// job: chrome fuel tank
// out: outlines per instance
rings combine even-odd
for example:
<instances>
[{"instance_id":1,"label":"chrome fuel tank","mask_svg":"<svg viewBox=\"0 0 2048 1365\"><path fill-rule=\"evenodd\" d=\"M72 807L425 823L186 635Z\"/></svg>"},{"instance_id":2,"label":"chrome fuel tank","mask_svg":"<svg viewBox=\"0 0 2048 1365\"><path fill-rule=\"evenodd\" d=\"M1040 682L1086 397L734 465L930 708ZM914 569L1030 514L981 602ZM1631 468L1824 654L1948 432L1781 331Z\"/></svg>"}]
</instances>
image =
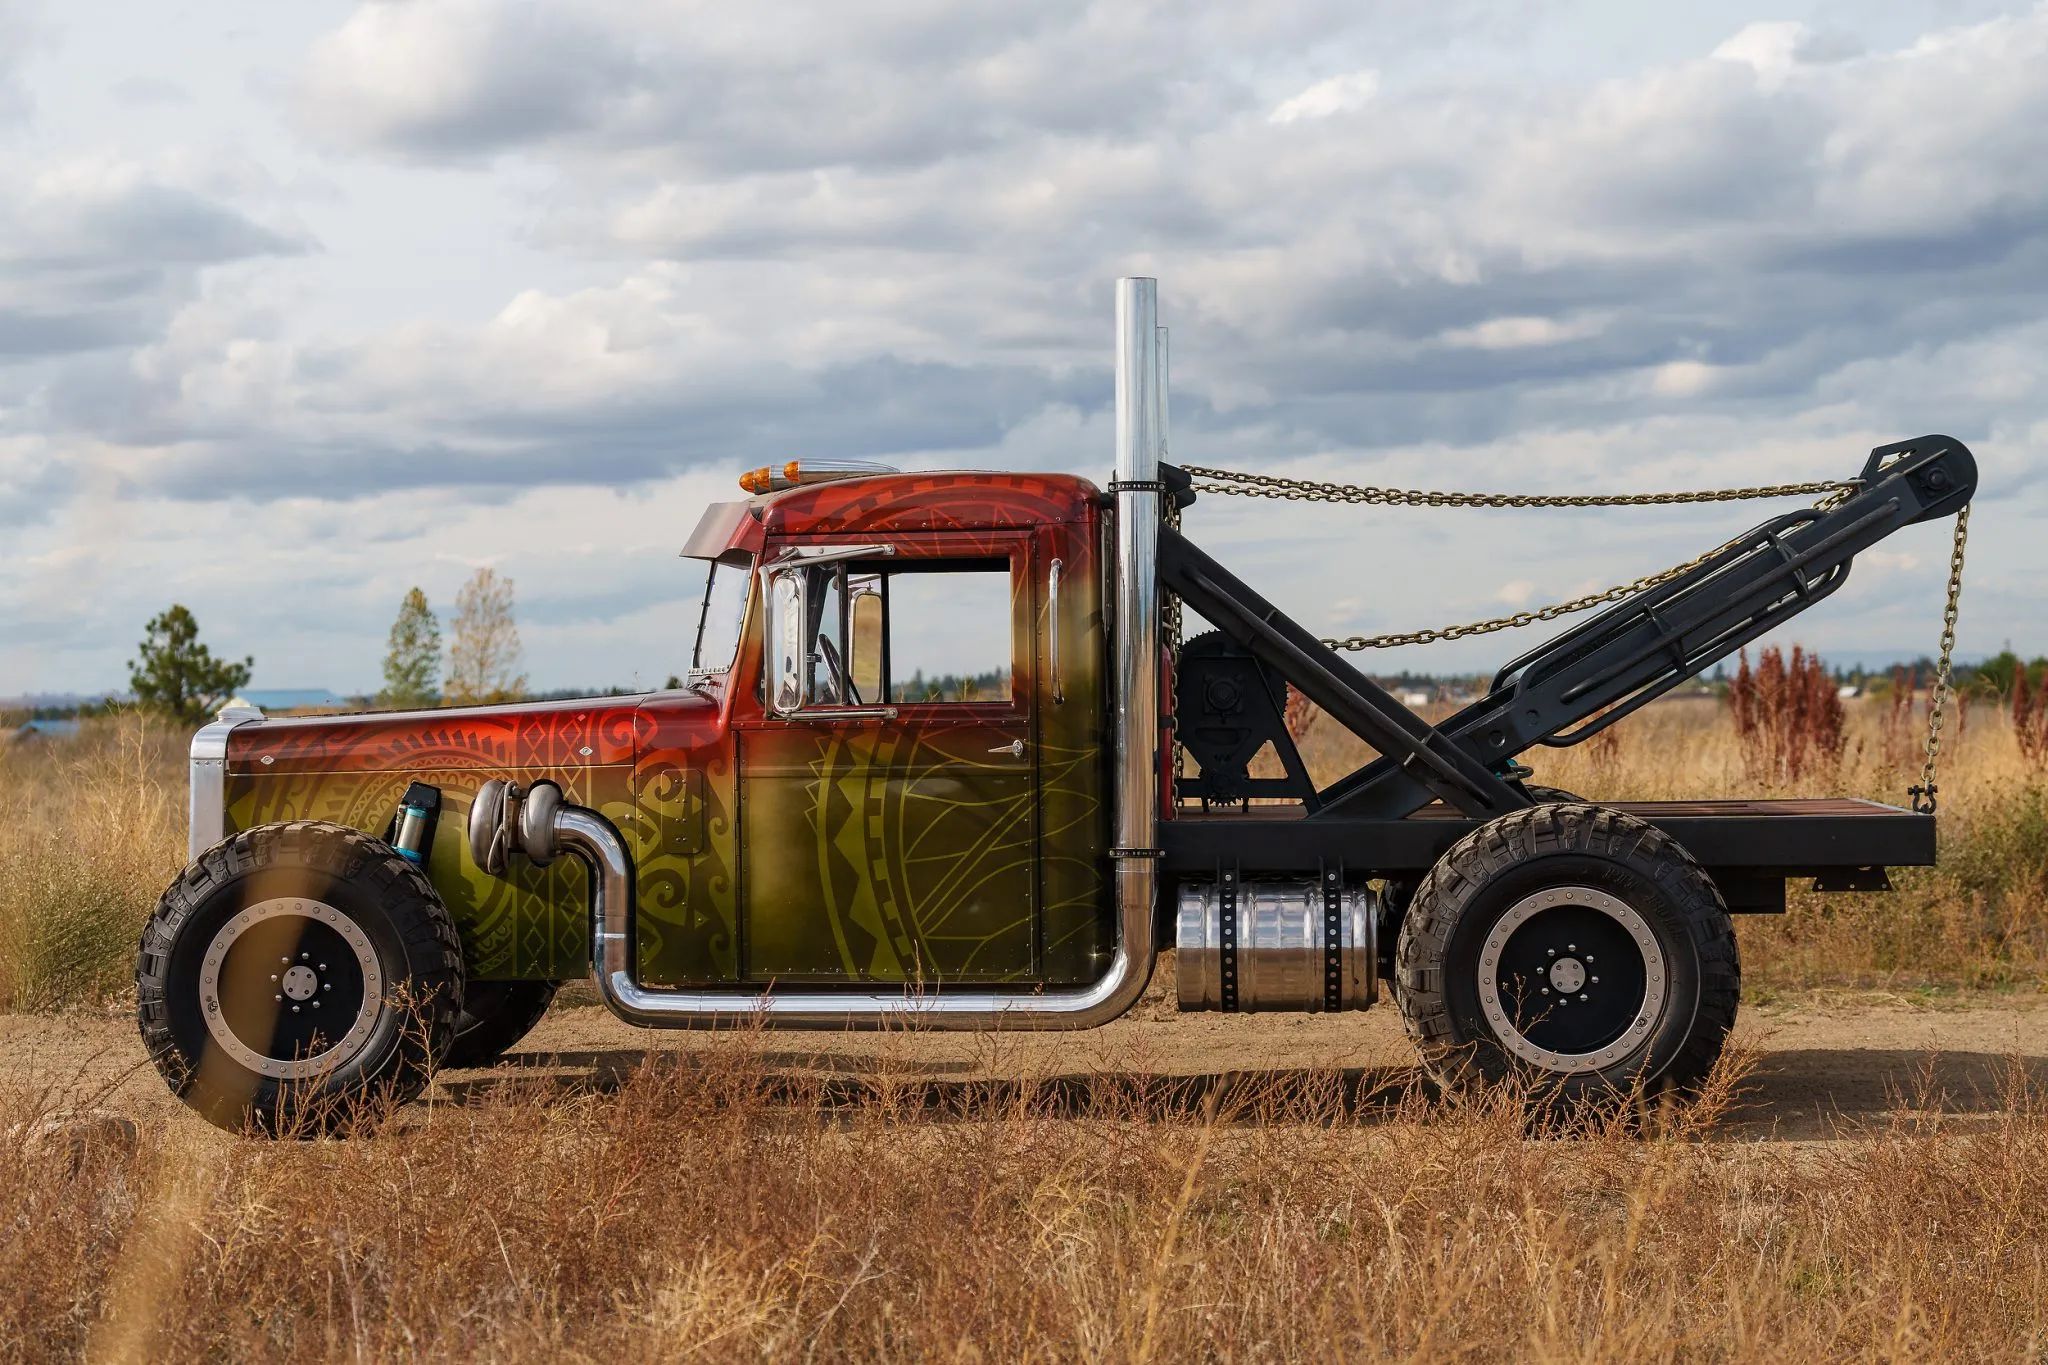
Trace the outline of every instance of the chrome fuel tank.
<instances>
[{"instance_id":1,"label":"chrome fuel tank","mask_svg":"<svg viewBox=\"0 0 2048 1365\"><path fill-rule=\"evenodd\" d=\"M1380 893L1362 884L1345 884L1333 873L1325 880L1239 880L1233 876L1181 884L1176 923L1178 1006L1183 1010L1324 1012L1367 1008L1377 997L1377 935L1381 906Z\"/></svg>"}]
</instances>

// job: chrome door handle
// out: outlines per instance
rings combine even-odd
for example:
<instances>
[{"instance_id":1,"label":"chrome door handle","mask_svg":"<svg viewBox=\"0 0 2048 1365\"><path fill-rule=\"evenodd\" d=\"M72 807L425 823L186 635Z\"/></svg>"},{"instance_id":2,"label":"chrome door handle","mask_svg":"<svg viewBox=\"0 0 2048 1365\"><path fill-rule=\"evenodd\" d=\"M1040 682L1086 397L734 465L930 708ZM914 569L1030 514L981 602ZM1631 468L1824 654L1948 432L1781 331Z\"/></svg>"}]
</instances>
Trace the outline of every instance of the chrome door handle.
<instances>
[{"instance_id":1,"label":"chrome door handle","mask_svg":"<svg viewBox=\"0 0 2048 1365\"><path fill-rule=\"evenodd\" d=\"M1063 704L1065 699L1061 670L1059 617L1063 561L1055 557L1050 563L1048 579L1048 650L1051 699L1056 704Z\"/></svg>"},{"instance_id":2,"label":"chrome door handle","mask_svg":"<svg viewBox=\"0 0 2048 1365\"><path fill-rule=\"evenodd\" d=\"M989 749L987 752L991 754L1008 754L1014 757L1022 757L1025 751L1025 742L1019 738L1014 740L1009 744Z\"/></svg>"}]
</instances>

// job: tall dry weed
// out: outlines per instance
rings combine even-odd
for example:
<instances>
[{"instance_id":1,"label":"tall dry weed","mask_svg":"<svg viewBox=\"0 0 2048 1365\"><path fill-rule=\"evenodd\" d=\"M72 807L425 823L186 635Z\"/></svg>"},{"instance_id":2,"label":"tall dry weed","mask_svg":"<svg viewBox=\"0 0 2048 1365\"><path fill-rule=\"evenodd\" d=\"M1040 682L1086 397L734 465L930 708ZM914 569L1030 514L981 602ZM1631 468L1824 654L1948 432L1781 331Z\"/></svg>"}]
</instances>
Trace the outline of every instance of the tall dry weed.
<instances>
[{"instance_id":1,"label":"tall dry weed","mask_svg":"<svg viewBox=\"0 0 2048 1365\"><path fill-rule=\"evenodd\" d=\"M133 716L93 722L78 740L17 742L0 748L0 869L0 1005L10 1009L43 1008L108 1000L128 989L139 928L162 889L183 865L185 818L180 759L184 737L156 722Z\"/></svg>"}]
</instances>

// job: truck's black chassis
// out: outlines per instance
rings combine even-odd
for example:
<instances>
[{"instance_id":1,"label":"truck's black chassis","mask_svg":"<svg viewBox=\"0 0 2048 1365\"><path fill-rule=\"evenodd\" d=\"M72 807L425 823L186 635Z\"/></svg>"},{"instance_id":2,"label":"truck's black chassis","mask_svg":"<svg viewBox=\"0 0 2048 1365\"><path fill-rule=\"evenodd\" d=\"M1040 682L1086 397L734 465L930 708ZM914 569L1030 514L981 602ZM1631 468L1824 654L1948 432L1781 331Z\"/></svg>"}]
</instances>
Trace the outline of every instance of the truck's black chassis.
<instances>
[{"instance_id":1,"label":"truck's black chassis","mask_svg":"<svg viewBox=\"0 0 2048 1365\"><path fill-rule=\"evenodd\" d=\"M1357 874L1398 878L1420 873L1477 824L1532 802L1518 781L1517 755L1536 745L1563 746L1585 740L1841 587L1856 554L1904 526L1954 515L1969 501L1976 484L1975 460L1962 442L1930 435L1873 450L1853 490L1829 504L1775 517L1663 584L1625 599L1501 669L1486 696L1434 726L1421 718L1172 528L1161 530L1161 583L1223 635L1186 661L1176 689L1179 734L1204 770L1182 786L1205 807L1163 822L1159 842L1168 875L1213 874L1220 863L1260 872L1313 872L1340 865ZM1734 910L1781 910L1785 877L1812 876L1831 889L1882 888L1885 866L1928 865L1936 852L1933 815L1860 801L1643 802L1624 807L1668 832L1714 874ZM1382 755L1321 790L1314 789L1277 716L1286 683ZM1286 777L1249 779L1243 761L1262 738L1275 743ZM1235 805L1247 797L1292 797L1286 805ZM1167 467L1168 488L1187 489L1186 475Z\"/></svg>"}]
</instances>

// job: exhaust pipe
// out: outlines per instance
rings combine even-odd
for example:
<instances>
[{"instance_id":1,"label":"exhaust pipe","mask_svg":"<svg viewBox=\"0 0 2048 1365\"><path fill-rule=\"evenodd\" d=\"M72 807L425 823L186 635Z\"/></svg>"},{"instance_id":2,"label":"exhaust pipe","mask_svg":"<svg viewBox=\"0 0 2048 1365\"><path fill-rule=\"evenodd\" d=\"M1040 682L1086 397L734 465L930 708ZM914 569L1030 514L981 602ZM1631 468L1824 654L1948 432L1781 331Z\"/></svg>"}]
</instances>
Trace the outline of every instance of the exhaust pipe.
<instances>
[{"instance_id":1,"label":"exhaust pipe","mask_svg":"<svg viewBox=\"0 0 2048 1365\"><path fill-rule=\"evenodd\" d=\"M1039 992L939 989L927 994L852 990L686 991L646 988L637 983L633 950L634 872L630 855L616 828L598 812L561 802L559 791L544 783L520 800L501 782L486 783L471 810L472 853L487 871L515 849L540 862L566 851L592 869L592 963L600 993L614 1014L644 1028L751 1022L790 1027L875 1028L906 1021L944 1029L1077 1029L1099 1026L1125 1013L1145 991L1156 956L1156 933L1160 634L1157 565L1164 396L1155 280L1125 278L1117 286L1116 449L1116 580L1112 629L1116 699L1113 862L1118 925L1117 947L1102 977L1084 988Z\"/></svg>"}]
</instances>

